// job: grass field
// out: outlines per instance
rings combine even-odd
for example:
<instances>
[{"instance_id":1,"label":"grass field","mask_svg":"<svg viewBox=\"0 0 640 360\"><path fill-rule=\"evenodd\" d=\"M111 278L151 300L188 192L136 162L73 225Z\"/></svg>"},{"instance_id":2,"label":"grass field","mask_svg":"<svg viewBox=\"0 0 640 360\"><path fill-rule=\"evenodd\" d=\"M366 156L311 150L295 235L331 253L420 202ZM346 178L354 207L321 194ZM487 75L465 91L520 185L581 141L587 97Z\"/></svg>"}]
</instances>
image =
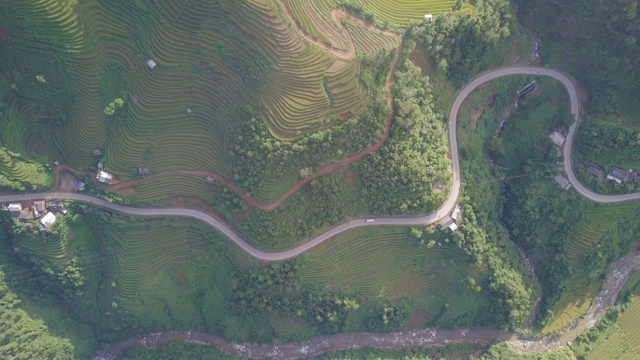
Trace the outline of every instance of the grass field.
<instances>
[{"instance_id":1,"label":"grass field","mask_svg":"<svg viewBox=\"0 0 640 360\"><path fill-rule=\"evenodd\" d=\"M301 275L302 280L343 291L353 291L373 301L383 302L407 299L418 309L427 312L431 318L439 317L442 322L464 316L472 318L488 299L488 294L475 292L468 283L470 276L479 285L487 278L488 273L473 266L470 258L461 250L450 244L434 245L431 249L426 245L419 245L406 227L385 228L359 229L342 234L312 250L305 257L306 264L303 268Z\"/></svg>"}]
</instances>

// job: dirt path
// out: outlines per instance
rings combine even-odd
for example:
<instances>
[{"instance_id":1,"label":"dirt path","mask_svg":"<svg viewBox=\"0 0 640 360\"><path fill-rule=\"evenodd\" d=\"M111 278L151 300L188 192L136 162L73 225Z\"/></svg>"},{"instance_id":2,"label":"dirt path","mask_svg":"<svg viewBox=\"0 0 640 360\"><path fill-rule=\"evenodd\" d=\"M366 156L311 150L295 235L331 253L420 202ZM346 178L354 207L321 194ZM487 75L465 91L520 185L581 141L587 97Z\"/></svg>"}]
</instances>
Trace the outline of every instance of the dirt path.
<instances>
[{"instance_id":1,"label":"dirt path","mask_svg":"<svg viewBox=\"0 0 640 360\"><path fill-rule=\"evenodd\" d=\"M619 293L633 272L640 269L640 253L635 252L622 258L612 265L600 292L593 303L587 315L581 320L566 329L559 335L548 336L541 339L531 339L519 337L513 333L500 331L492 328L474 328L451 330L432 328L415 331L392 333L350 333L327 336L319 336L297 343L277 344L237 344L215 335L191 331L185 332L162 332L144 335L118 343L107 350L99 351L93 359L97 360L113 359L132 349L146 347L154 348L178 341L184 341L205 346L215 346L228 353L252 359L297 359L315 356L323 353L351 349L366 348L389 349L408 349L442 347L455 344L486 344L496 340L505 341L519 351L546 351L561 348L569 341L574 341L577 336L603 318L607 311L615 302Z\"/></svg>"}]
</instances>

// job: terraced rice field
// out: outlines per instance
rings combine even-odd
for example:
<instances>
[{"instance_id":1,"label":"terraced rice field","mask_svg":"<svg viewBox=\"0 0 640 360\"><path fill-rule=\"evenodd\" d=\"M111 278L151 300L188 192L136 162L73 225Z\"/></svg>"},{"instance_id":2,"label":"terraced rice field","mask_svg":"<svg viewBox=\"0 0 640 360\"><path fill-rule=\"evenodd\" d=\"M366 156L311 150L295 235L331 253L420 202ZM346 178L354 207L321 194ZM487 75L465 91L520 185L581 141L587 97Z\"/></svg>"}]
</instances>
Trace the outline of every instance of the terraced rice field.
<instances>
[{"instance_id":1,"label":"terraced rice field","mask_svg":"<svg viewBox=\"0 0 640 360\"><path fill-rule=\"evenodd\" d=\"M584 256L591 252L597 246L607 246L602 243L604 236L611 231L618 221L627 221L637 216L639 205L633 202L612 205L606 205L590 204L584 207L584 218L575 232L570 235L567 241L567 254L570 266L573 270L572 278L569 282L569 287L554 309L555 316L541 332L548 333L562 329L581 316L586 312L594 295L598 290L599 282L592 282L581 270L584 260Z\"/></svg>"},{"instance_id":2,"label":"terraced rice field","mask_svg":"<svg viewBox=\"0 0 640 360\"><path fill-rule=\"evenodd\" d=\"M353 2L362 6L368 11L374 14L376 19L382 21L387 21L402 26L407 25L410 20L423 20L425 14L440 15L450 10L456 1L453 0L356 0ZM467 4L463 8L467 12L472 11L472 6Z\"/></svg>"},{"instance_id":3,"label":"terraced rice field","mask_svg":"<svg viewBox=\"0 0 640 360\"><path fill-rule=\"evenodd\" d=\"M346 291L355 291L364 296L375 297L394 298L411 295L423 291L446 298L450 298L461 291L461 286L465 286L460 280L466 275L479 273L468 262L468 257L460 250L451 246L437 246L429 250L425 246L419 247L416 240L408 232L407 228L380 228L375 229L351 231L332 240L332 245L323 245L309 252L310 264L303 267L301 276L303 280L324 284Z\"/></svg>"},{"instance_id":4,"label":"terraced rice field","mask_svg":"<svg viewBox=\"0 0 640 360\"><path fill-rule=\"evenodd\" d=\"M619 318L617 324L619 329L612 334L603 342L599 344L587 358L589 360L609 359L632 360L640 358L640 297L636 296Z\"/></svg>"},{"instance_id":5,"label":"terraced rice field","mask_svg":"<svg viewBox=\"0 0 640 360\"><path fill-rule=\"evenodd\" d=\"M8 151L5 147L0 147L0 187L5 187L17 190L23 188L24 184L28 183L36 189L42 189L52 186L52 177L50 173L39 164L23 159L20 154Z\"/></svg>"},{"instance_id":6,"label":"terraced rice field","mask_svg":"<svg viewBox=\"0 0 640 360\"><path fill-rule=\"evenodd\" d=\"M116 220L114 225L105 228L106 242L108 248L113 254L115 264L114 268L115 272L113 280L115 293L118 298L125 300L131 300L135 298L138 290L147 276L158 272L173 262L184 260L201 253L206 252L210 244L206 234L193 227L178 226L175 221L153 220L148 220L138 223L127 223L123 220Z\"/></svg>"},{"instance_id":7,"label":"terraced rice field","mask_svg":"<svg viewBox=\"0 0 640 360\"><path fill-rule=\"evenodd\" d=\"M176 169L193 169L214 171L229 177L231 164L229 135L238 124L240 106L255 107L275 137L289 140L362 113L368 104L368 96L358 78L361 63L356 59L339 61L325 49L304 40L273 0L252 0L239 4L232 1L214 3L205 0L152 2L145 0L132 1L123 5L95 0L82 1L29 0L19 3L20 11L36 25L54 29L48 37L68 50L57 55L67 71L74 104L56 104L68 116L66 121L52 126L52 143L56 144L56 158L77 168L85 168L97 161L92 155L92 149L103 149L106 168L122 180L129 179L134 168L148 165L155 173ZM330 16L335 3L325 2L290 2L293 12L300 16L300 21L319 25L314 37L323 38L337 48L347 50L349 44L342 25ZM369 54L396 46L389 38L359 25L352 25L361 43L362 53ZM126 104L111 117L104 114L106 93L124 98ZM38 134L21 129L29 151L46 155ZM121 70L124 79L118 82L103 81L114 66ZM10 108L12 117L17 120L29 115L24 108ZM158 65L152 70L145 63L152 58ZM179 193L177 186L168 192ZM140 198L153 197L148 192Z\"/></svg>"},{"instance_id":8,"label":"terraced rice field","mask_svg":"<svg viewBox=\"0 0 640 360\"><path fill-rule=\"evenodd\" d=\"M357 22L349 21L347 26L352 36L358 53L368 56L372 56L382 51L397 48L398 44L396 39L386 35L372 31L362 24Z\"/></svg>"},{"instance_id":9,"label":"terraced rice field","mask_svg":"<svg viewBox=\"0 0 640 360\"><path fill-rule=\"evenodd\" d=\"M143 202L147 202L175 196L182 196L195 197L211 201L218 193L218 189L214 186L205 182L203 176L185 175L169 175L142 182L135 187L135 192L132 196L137 200Z\"/></svg>"}]
</instances>

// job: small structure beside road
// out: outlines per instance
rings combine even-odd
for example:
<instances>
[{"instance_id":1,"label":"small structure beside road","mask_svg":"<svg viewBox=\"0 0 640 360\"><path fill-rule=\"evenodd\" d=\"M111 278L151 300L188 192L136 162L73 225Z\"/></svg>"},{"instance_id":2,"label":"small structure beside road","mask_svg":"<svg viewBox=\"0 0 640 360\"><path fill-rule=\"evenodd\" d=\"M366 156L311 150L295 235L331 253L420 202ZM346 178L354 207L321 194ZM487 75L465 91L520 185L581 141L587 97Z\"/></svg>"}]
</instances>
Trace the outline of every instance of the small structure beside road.
<instances>
[{"instance_id":1,"label":"small structure beside road","mask_svg":"<svg viewBox=\"0 0 640 360\"><path fill-rule=\"evenodd\" d=\"M51 227L55 222L56 221L56 217L52 212L48 212L40 221L42 231L49 231Z\"/></svg>"},{"instance_id":2,"label":"small structure beside road","mask_svg":"<svg viewBox=\"0 0 640 360\"><path fill-rule=\"evenodd\" d=\"M619 184L626 182L628 180L630 173L630 171L614 166L612 166L606 178L609 180L612 180Z\"/></svg>"},{"instance_id":3,"label":"small structure beside road","mask_svg":"<svg viewBox=\"0 0 640 360\"><path fill-rule=\"evenodd\" d=\"M599 179L603 179L605 176L604 169L601 167L593 163L589 163L587 167L587 171L595 177Z\"/></svg>"},{"instance_id":4,"label":"small structure beside road","mask_svg":"<svg viewBox=\"0 0 640 360\"><path fill-rule=\"evenodd\" d=\"M568 179L567 179L561 175L556 175L556 176L554 179L562 189L567 190L571 187L571 184Z\"/></svg>"},{"instance_id":5,"label":"small structure beside road","mask_svg":"<svg viewBox=\"0 0 640 360\"><path fill-rule=\"evenodd\" d=\"M562 147L566 139L564 135L557 131L553 131L549 136L549 137L554 143L558 147Z\"/></svg>"},{"instance_id":6,"label":"small structure beside road","mask_svg":"<svg viewBox=\"0 0 640 360\"><path fill-rule=\"evenodd\" d=\"M96 178L99 182L107 184L111 184L113 178L113 174L111 174L103 170L99 170L96 176Z\"/></svg>"},{"instance_id":7,"label":"small structure beside road","mask_svg":"<svg viewBox=\"0 0 640 360\"><path fill-rule=\"evenodd\" d=\"M440 221L440 225L444 228L445 227L449 228L452 231L456 231L458 227L458 226L454 221L449 215L447 215Z\"/></svg>"},{"instance_id":8,"label":"small structure beside road","mask_svg":"<svg viewBox=\"0 0 640 360\"><path fill-rule=\"evenodd\" d=\"M214 184L215 182L215 178L211 176L205 176L205 182L209 184Z\"/></svg>"},{"instance_id":9,"label":"small structure beside road","mask_svg":"<svg viewBox=\"0 0 640 360\"><path fill-rule=\"evenodd\" d=\"M7 208L7 211L14 213L19 213L22 209L22 205L19 203L11 203L13 204L9 204Z\"/></svg>"}]
</instances>

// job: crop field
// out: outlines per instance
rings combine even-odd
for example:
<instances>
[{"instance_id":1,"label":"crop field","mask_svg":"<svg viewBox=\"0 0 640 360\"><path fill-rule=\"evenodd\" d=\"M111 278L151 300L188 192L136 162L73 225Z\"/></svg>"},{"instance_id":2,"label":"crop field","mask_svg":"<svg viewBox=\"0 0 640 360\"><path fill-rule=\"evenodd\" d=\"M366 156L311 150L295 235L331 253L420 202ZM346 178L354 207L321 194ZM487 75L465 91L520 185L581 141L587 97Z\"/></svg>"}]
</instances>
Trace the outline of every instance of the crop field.
<instances>
[{"instance_id":1,"label":"crop field","mask_svg":"<svg viewBox=\"0 0 640 360\"><path fill-rule=\"evenodd\" d=\"M29 183L35 189L40 189L48 187L52 185L52 178L51 173L40 164L23 159L20 154L8 150L3 147L0 150L0 187L4 187L16 190L25 190L25 184Z\"/></svg>"},{"instance_id":2,"label":"crop field","mask_svg":"<svg viewBox=\"0 0 640 360\"><path fill-rule=\"evenodd\" d=\"M398 0L394 1L384 0L354 0L354 5L363 7L365 11L373 14L375 19L383 23L386 22L401 26L406 26L410 20L423 20L425 14L439 15L451 10L456 1L452 0ZM301 24L305 31L317 39L331 45L331 41L324 36L326 30L319 30L322 28L320 19L330 19L331 10L335 8L338 2L335 0L286 0L287 5L291 7L292 11ZM472 15L474 12L474 8L470 1L465 1L465 3L460 11L461 15Z\"/></svg>"},{"instance_id":3,"label":"crop field","mask_svg":"<svg viewBox=\"0 0 640 360\"><path fill-rule=\"evenodd\" d=\"M142 182L135 187L135 193L131 196L135 199L142 202L148 202L174 196L182 196L195 197L211 201L214 196L218 194L218 188L212 184L207 184L202 176L175 174L177 175L169 175Z\"/></svg>"},{"instance_id":4,"label":"crop field","mask_svg":"<svg viewBox=\"0 0 640 360\"><path fill-rule=\"evenodd\" d=\"M589 355L587 359L591 360L604 359L611 359L630 360L640 358L640 299L640 294L636 293L631 302L618 319L616 330L611 334L602 342L598 344Z\"/></svg>"},{"instance_id":5,"label":"crop field","mask_svg":"<svg viewBox=\"0 0 640 360\"><path fill-rule=\"evenodd\" d=\"M159 271L173 262L178 262L206 252L210 244L205 234L196 228L190 228L183 226L176 226L175 221L153 220L128 224L122 220L115 219L115 224L105 228L105 234L107 238L107 249L113 254L115 272L113 276L113 285L117 298L124 300L133 300L136 296L139 287L143 284L146 277Z\"/></svg>"},{"instance_id":6,"label":"crop field","mask_svg":"<svg viewBox=\"0 0 640 360\"><path fill-rule=\"evenodd\" d=\"M373 32L359 22L349 21L347 25L353 39L357 53L368 56L372 56L382 51L397 48L398 44L396 39L384 34Z\"/></svg>"},{"instance_id":7,"label":"crop field","mask_svg":"<svg viewBox=\"0 0 640 360\"><path fill-rule=\"evenodd\" d=\"M250 114L247 110L259 115L275 137L288 140L361 114L370 101L359 77L360 63L357 57L339 60L325 49L304 40L274 0L250 0L240 5L230 0L214 4L206 0L153 2L148 0L125 2L31 0L12 5L12 10L29 17L34 29L45 27L56 31L34 30L33 38L64 48L65 51L45 52L53 58L38 64L40 49L9 56L13 64L27 63L34 74L28 74L31 79L23 88L46 88L60 83L66 92L38 93L37 99L48 102L45 109L22 100L9 105L9 120L3 129L16 134L10 148L51 160L53 157L75 167L86 168L99 160L91 155L93 149L103 149L105 168L122 180L132 178L132 169L148 165L155 173L173 169L206 169L227 176L231 173L232 159L228 158L232 144L229 136ZM303 26L305 22L319 26L313 37L326 38L325 43L349 52L350 38L346 36L342 24L331 17L333 2L290 2L291 10ZM361 54L371 55L398 45L390 38L359 24L350 24ZM104 114L105 105L122 97L125 105L111 116ZM34 47L29 39L16 37L19 46ZM36 121L45 114L55 119L42 126ZM45 80L40 84L30 76L42 74ZM151 58L158 65L152 69L146 64ZM154 196L141 190L141 198L148 199ZM45 135L31 129L41 127Z\"/></svg>"},{"instance_id":8,"label":"crop field","mask_svg":"<svg viewBox=\"0 0 640 360\"><path fill-rule=\"evenodd\" d=\"M376 19L383 22L387 21L404 27L410 20L422 20L426 14L440 15L450 10L456 1L449 0L397 0L393 1L385 0L356 0L354 2L364 7L364 9L373 13ZM468 13L473 11L473 7L466 3L463 7L464 11Z\"/></svg>"},{"instance_id":9,"label":"crop field","mask_svg":"<svg viewBox=\"0 0 640 360\"><path fill-rule=\"evenodd\" d=\"M608 234L618 222L627 221L636 217L639 205L633 202L615 205L603 205L588 203L584 206L584 217L575 231L567 238L567 256L570 267L573 271L567 290L554 309L555 316L542 331L542 333L549 333L563 328L581 316L587 311L593 297L599 289L600 281L591 281L584 269L585 256L595 248L609 245L602 240Z\"/></svg>"},{"instance_id":10,"label":"crop field","mask_svg":"<svg viewBox=\"0 0 640 360\"><path fill-rule=\"evenodd\" d=\"M353 291L370 298L395 299L414 295L418 306L428 307L433 304L432 298L436 297L443 301L454 302L463 293L473 293L466 283L467 277L482 278L486 276L481 270L474 267L471 261L463 251L450 245L441 246L437 245L430 249L425 245L419 246L416 239L409 233L408 228L389 228L359 229L338 236L329 243L312 250L306 258L310 262L302 268L301 278L305 281L321 284L345 291ZM432 308L425 309L434 312Z\"/></svg>"}]
</instances>

